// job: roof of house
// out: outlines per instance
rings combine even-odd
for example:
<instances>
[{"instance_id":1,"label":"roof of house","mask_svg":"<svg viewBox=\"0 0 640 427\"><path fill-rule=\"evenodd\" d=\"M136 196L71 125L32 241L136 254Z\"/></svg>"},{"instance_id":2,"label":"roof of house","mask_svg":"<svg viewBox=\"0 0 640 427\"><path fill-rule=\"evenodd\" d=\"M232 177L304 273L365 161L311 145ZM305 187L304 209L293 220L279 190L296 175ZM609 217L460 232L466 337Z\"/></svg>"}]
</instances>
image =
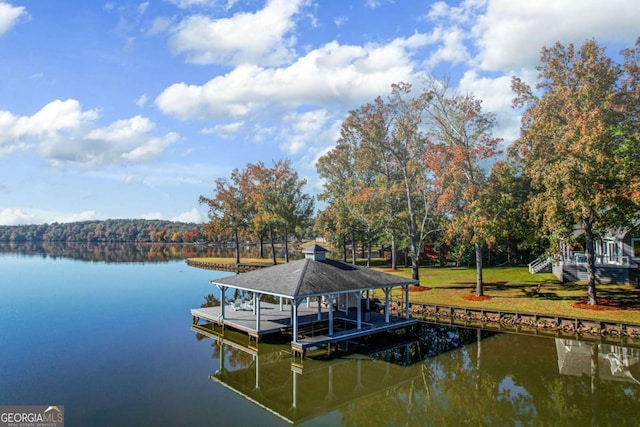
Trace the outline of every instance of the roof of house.
<instances>
[{"instance_id":1,"label":"roof of house","mask_svg":"<svg viewBox=\"0 0 640 427\"><path fill-rule=\"evenodd\" d=\"M356 266L333 260L325 260L317 261L309 258L213 280L211 283L257 292L292 298L300 298L364 290L415 284L419 284L418 281L369 269L364 267Z\"/></svg>"}]
</instances>

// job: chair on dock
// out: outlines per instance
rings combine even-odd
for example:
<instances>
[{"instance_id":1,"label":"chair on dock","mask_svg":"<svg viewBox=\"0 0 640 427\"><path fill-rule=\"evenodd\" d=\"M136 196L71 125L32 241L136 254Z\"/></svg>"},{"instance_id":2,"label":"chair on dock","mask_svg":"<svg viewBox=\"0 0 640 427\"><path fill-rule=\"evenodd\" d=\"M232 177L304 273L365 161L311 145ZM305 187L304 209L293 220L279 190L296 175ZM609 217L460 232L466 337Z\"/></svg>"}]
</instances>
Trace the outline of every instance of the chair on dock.
<instances>
[{"instance_id":1,"label":"chair on dock","mask_svg":"<svg viewBox=\"0 0 640 427\"><path fill-rule=\"evenodd\" d=\"M238 299L236 299L233 304L232 307L233 310L236 311L243 310L242 304L242 300Z\"/></svg>"}]
</instances>

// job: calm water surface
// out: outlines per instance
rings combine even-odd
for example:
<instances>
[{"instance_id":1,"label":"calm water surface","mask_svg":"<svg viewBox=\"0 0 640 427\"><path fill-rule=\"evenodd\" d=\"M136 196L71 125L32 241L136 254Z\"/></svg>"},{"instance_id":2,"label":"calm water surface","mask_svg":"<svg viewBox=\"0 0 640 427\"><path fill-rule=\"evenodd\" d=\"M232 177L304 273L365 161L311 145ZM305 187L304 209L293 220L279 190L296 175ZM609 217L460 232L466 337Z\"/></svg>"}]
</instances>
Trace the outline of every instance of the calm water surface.
<instances>
[{"instance_id":1,"label":"calm water surface","mask_svg":"<svg viewBox=\"0 0 640 427\"><path fill-rule=\"evenodd\" d=\"M295 424L312 426L427 425L640 425L640 352L636 349L527 336L493 333L423 324L417 337L372 352L327 360L305 360L301 366L293 364L286 345L261 344L258 351L249 347L245 336L230 333L220 340L192 331L189 309L200 306L215 289L208 280L227 274L189 268L183 261L110 263L5 253L0 255L0 405L64 405L67 425L206 425L225 426L256 425L275 426Z\"/></svg>"}]
</instances>

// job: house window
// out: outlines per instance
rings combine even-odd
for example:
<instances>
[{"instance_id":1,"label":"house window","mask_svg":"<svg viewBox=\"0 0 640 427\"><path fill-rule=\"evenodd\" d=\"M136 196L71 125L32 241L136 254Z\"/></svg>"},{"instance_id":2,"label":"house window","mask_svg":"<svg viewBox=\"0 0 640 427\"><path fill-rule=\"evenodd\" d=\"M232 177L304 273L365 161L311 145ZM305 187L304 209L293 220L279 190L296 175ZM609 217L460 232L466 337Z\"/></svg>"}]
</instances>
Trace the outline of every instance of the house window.
<instances>
[{"instance_id":1,"label":"house window","mask_svg":"<svg viewBox=\"0 0 640 427\"><path fill-rule=\"evenodd\" d=\"M619 247L618 242L614 241L606 241L605 252L605 263L617 263L619 254Z\"/></svg>"},{"instance_id":2,"label":"house window","mask_svg":"<svg viewBox=\"0 0 640 427\"><path fill-rule=\"evenodd\" d=\"M633 257L636 258L640 258L640 238L635 238L637 239L632 239L632 249Z\"/></svg>"}]
</instances>

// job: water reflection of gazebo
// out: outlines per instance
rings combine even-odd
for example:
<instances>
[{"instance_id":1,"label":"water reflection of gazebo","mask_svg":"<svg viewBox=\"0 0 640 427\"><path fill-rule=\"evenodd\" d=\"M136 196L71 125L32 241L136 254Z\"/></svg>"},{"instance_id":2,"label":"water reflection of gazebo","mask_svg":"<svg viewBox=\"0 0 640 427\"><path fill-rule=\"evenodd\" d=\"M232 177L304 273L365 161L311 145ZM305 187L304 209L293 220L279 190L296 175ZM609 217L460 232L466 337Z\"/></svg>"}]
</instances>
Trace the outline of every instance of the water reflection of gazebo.
<instances>
[{"instance_id":1,"label":"water reflection of gazebo","mask_svg":"<svg viewBox=\"0 0 640 427\"><path fill-rule=\"evenodd\" d=\"M193 330L212 338L219 350L216 371L208 377L212 380L291 424L296 424L314 419L363 399L374 401L393 392L403 385L422 378L420 365L405 367L380 360L375 360L362 356L317 361L309 359L304 361L304 365L292 364L280 346L261 346L259 351L241 343L234 334L219 335L207 332L195 325ZM379 420L380 414L372 413L373 421ZM396 351L397 347L383 350L390 353ZM399 344L406 348L411 343ZM237 361L232 365L228 360Z\"/></svg>"},{"instance_id":2,"label":"water reflection of gazebo","mask_svg":"<svg viewBox=\"0 0 640 427\"><path fill-rule=\"evenodd\" d=\"M229 327L246 333L257 341L264 335L278 333L290 333L292 350L303 356L307 348L326 345L412 325L418 322L409 316L408 287L419 282L413 280L325 258L326 249L314 244L303 251L305 259L223 278L211 281L220 289L221 306L191 309L194 325L202 320L221 327ZM402 287L405 310L404 316L392 316L390 312L391 290L398 287ZM252 296L250 301L228 305L224 302L230 290L246 291ZM369 292L381 290L384 295L384 302L374 306ZM261 301L266 296L271 296L271 302Z\"/></svg>"}]
</instances>

